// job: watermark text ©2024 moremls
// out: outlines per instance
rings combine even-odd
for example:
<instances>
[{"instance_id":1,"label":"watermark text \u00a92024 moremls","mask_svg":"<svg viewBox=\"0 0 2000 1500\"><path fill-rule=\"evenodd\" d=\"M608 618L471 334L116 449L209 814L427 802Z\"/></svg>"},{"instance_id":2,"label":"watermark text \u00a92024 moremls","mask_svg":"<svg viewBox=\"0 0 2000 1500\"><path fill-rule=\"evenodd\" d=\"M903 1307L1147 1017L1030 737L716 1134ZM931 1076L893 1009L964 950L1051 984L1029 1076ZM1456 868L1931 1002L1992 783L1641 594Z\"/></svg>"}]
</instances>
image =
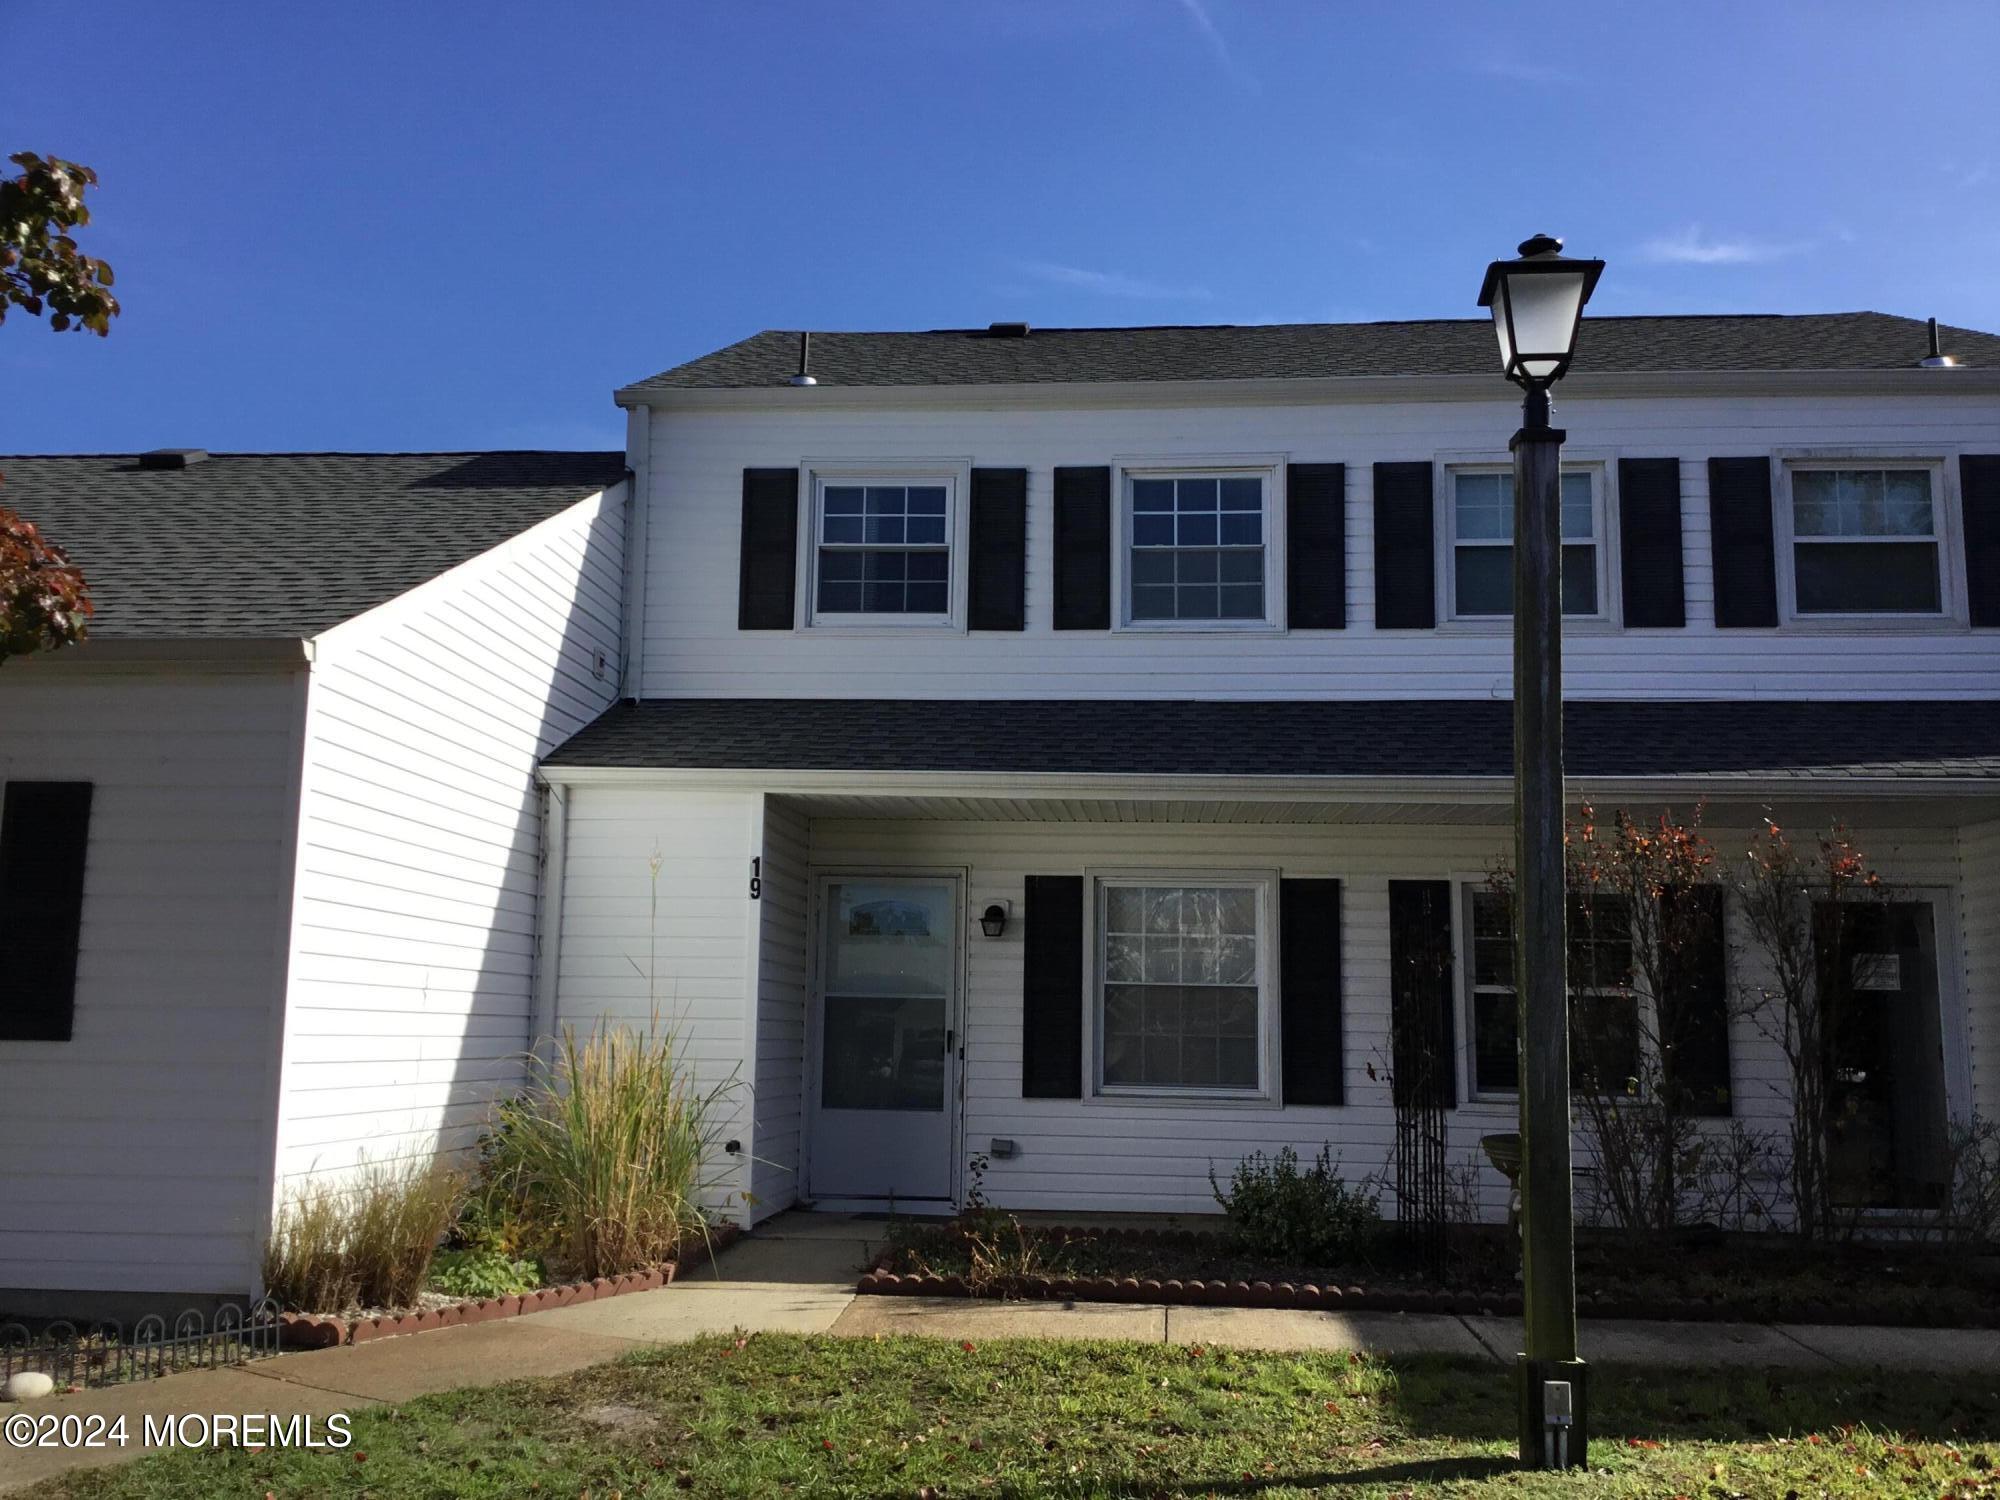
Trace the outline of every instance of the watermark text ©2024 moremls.
<instances>
[{"instance_id":1,"label":"watermark text \u00a92024 moremls","mask_svg":"<svg viewBox=\"0 0 2000 1500\"><path fill-rule=\"evenodd\" d=\"M44 1448L80 1449L129 1447L135 1439L143 1449L231 1447L345 1450L352 1441L350 1416L342 1412L325 1416L267 1413L221 1413L147 1414L135 1421L126 1415L39 1413L16 1411L0 1422L5 1446L17 1449Z\"/></svg>"}]
</instances>

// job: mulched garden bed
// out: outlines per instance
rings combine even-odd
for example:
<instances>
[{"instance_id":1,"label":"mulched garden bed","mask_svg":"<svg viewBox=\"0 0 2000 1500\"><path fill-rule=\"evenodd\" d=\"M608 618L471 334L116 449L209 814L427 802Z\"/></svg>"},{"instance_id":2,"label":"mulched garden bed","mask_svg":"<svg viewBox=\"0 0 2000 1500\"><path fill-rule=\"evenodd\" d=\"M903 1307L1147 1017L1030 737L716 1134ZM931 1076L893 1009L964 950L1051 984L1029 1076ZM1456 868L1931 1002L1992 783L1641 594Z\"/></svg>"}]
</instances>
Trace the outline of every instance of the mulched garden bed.
<instances>
[{"instance_id":1,"label":"mulched garden bed","mask_svg":"<svg viewBox=\"0 0 2000 1500\"><path fill-rule=\"evenodd\" d=\"M961 1225L947 1224L901 1230L856 1285L860 1293L1508 1315L1522 1309L1515 1260L1502 1230L1480 1227L1455 1232L1452 1275L1441 1285L1398 1270L1392 1230L1369 1264L1306 1268L1244 1253L1220 1232L1025 1227L1028 1258L1010 1228L1008 1262L1033 1266L1026 1274L974 1273L972 1242ZM2000 1328L2000 1257L1955 1255L1915 1246L1851 1246L1815 1252L1778 1237L1709 1235L1643 1246L1609 1236L1583 1235L1577 1248L1578 1312L1582 1317Z\"/></svg>"},{"instance_id":2,"label":"mulched garden bed","mask_svg":"<svg viewBox=\"0 0 2000 1500\"><path fill-rule=\"evenodd\" d=\"M677 1258L646 1271L560 1284L517 1295L461 1301L377 1315L353 1317L310 1313L285 1313L280 1316L282 1345L289 1349L324 1348L446 1328L464 1326L661 1288L701 1265L739 1238L743 1231L734 1224L722 1224L686 1242Z\"/></svg>"}]
</instances>

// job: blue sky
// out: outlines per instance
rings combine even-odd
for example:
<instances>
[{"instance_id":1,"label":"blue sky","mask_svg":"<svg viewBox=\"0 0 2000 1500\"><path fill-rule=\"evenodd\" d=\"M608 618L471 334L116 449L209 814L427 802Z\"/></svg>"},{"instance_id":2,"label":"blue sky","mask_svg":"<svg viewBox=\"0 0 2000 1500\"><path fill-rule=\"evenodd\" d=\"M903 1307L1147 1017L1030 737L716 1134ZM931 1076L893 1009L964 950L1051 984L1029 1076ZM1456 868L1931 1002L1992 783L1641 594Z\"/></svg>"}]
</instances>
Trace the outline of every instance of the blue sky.
<instances>
[{"instance_id":1,"label":"blue sky","mask_svg":"<svg viewBox=\"0 0 2000 1500\"><path fill-rule=\"evenodd\" d=\"M107 340L51 333L20 316L0 330L0 452L622 445L610 389L763 327L858 328L1378 319L1470 315L1484 262L1544 228L1609 261L1593 313L1879 309L2000 330L2000 130L1992 110L2000 5L1369 5L1255 0L935 0L924 3L464 3L219 4L0 0L0 50L12 60L0 109L0 153L28 148L89 162L104 177L87 243L114 263L126 311Z\"/></svg>"}]
</instances>

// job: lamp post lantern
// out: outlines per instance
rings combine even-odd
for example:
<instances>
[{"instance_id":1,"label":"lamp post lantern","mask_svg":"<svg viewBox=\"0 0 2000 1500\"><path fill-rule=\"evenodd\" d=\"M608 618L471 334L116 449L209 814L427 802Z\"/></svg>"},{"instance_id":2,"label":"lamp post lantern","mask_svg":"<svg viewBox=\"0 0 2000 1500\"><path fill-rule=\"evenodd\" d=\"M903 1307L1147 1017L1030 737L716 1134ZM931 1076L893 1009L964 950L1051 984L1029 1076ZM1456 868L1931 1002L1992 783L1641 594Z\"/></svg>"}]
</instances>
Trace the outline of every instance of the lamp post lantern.
<instances>
[{"instance_id":1,"label":"lamp post lantern","mask_svg":"<svg viewBox=\"0 0 2000 1500\"><path fill-rule=\"evenodd\" d=\"M1514 963L1519 1012L1522 1235L1525 1347L1517 1362L1522 1462L1532 1468L1585 1466L1588 1440L1586 1368L1576 1349L1563 828L1560 457L1565 432L1551 426L1549 390L1569 369L1582 309L1603 269L1603 262L1566 259L1559 239L1539 234L1519 246L1519 258L1488 265L1478 304L1492 309L1505 377L1524 389L1523 424L1509 444L1514 458L1514 749L1516 853Z\"/></svg>"}]
</instances>

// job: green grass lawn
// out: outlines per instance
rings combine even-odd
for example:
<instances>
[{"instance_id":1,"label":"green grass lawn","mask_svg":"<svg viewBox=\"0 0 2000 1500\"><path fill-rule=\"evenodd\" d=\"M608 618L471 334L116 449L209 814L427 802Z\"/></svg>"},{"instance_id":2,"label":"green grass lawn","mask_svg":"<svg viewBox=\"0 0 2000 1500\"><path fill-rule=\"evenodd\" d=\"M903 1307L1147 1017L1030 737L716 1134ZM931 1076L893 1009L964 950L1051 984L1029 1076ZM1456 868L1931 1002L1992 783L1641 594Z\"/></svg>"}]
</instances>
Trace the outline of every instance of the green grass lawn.
<instances>
[{"instance_id":1,"label":"green grass lawn","mask_svg":"<svg viewBox=\"0 0 2000 1500\"><path fill-rule=\"evenodd\" d=\"M2000 1496L2000 1382L1991 1377L1736 1371L1712 1375L1604 1367L1594 1372L1599 1433L1592 1474L1526 1475L1514 1470L1509 1371L1465 1361L1253 1354L1162 1345L758 1337L660 1349L567 1377L450 1393L356 1416L354 1448L345 1453L219 1451L167 1454L121 1468L79 1473L37 1495L141 1497L431 1497L781 1495L880 1497L1506 1494L1620 1496Z\"/></svg>"}]
</instances>

